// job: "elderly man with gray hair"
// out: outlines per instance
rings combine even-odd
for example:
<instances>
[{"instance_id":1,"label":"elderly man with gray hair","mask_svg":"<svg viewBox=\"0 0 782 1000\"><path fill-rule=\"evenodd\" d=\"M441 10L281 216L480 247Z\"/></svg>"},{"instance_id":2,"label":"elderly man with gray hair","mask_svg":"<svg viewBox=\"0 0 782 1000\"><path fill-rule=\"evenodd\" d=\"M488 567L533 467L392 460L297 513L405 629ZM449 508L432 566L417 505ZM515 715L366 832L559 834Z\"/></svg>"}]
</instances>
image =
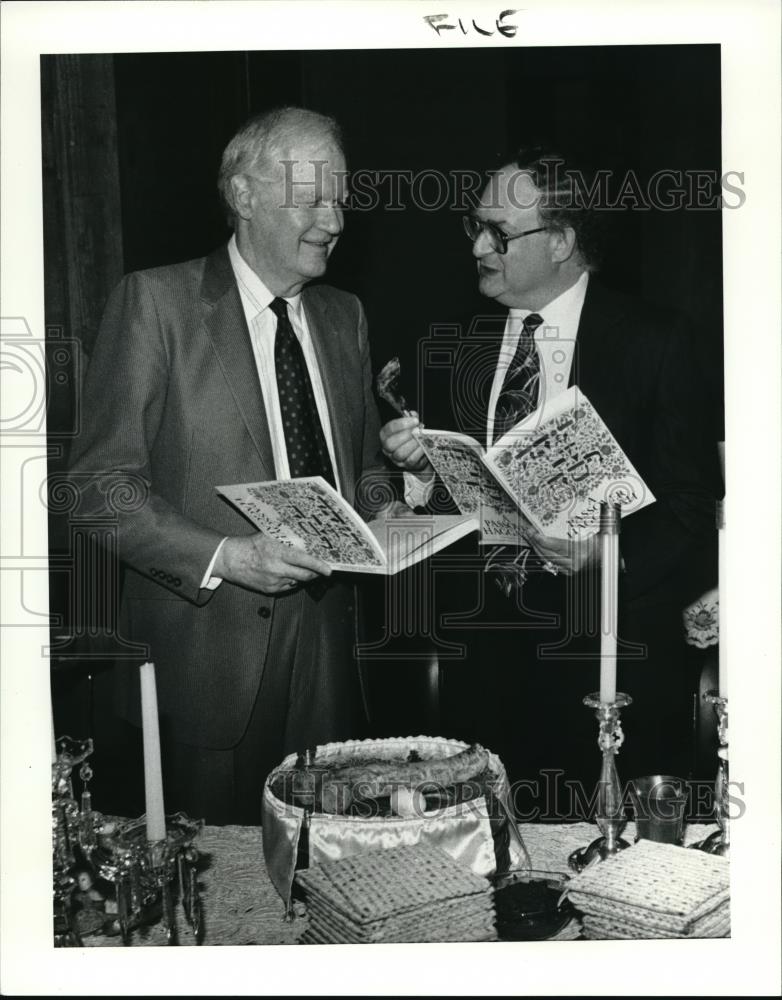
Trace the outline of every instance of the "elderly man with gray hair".
<instances>
[{"instance_id":1,"label":"elderly man with gray hair","mask_svg":"<svg viewBox=\"0 0 782 1000\"><path fill-rule=\"evenodd\" d=\"M216 485L322 475L353 503L361 475L381 465L365 315L357 297L324 285L305 287L323 274L343 227L346 169L339 127L333 119L300 108L282 108L250 119L226 146L218 183L234 232L228 244L205 258L127 275L110 297L86 378L82 431L74 443L71 470L82 491L83 510L106 513L111 482L132 486L137 501L115 507L118 555L127 567L121 605L122 636L143 645L156 665L167 804L217 823L259 823L262 780L284 754L315 744L355 735L361 723L360 683L355 660L355 593L350 581L329 579L330 569L319 560L258 533L214 491ZM139 723L135 672L117 666L118 713L130 722Z\"/></svg>"}]
</instances>

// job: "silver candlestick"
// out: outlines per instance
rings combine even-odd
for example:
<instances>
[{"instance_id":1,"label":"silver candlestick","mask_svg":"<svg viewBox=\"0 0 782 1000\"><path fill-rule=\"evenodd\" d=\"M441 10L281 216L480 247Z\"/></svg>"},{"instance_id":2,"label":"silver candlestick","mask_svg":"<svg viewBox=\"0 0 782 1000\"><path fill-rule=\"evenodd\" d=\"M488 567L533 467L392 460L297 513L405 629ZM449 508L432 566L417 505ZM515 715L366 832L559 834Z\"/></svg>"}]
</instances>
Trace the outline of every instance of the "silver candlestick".
<instances>
[{"instance_id":1,"label":"silver candlestick","mask_svg":"<svg viewBox=\"0 0 782 1000\"><path fill-rule=\"evenodd\" d=\"M175 900L179 899L197 944L201 939L201 914L196 865L198 854L194 842L205 822L191 819L182 813L166 817L166 839L152 843L147 842L145 816L136 820L111 822L93 809L88 784L93 774L87 759L93 752L93 740L75 740L66 736L55 741L56 760L52 765L52 832L54 945L81 947L84 934L121 932L124 943L128 945L133 928L162 919L167 943L177 944ZM84 786L79 800L74 796L72 772L77 765ZM109 904L116 895L116 919L109 915Z\"/></svg>"},{"instance_id":2,"label":"silver candlestick","mask_svg":"<svg viewBox=\"0 0 782 1000\"><path fill-rule=\"evenodd\" d=\"M614 702L602 703L598 692L584 697L584 704L595 709L595 714L599 723L598 744L602 753L601 773L598 783L598 796L596 822L602 835L587 846L571 853L568 860L570 867L579 872L597 860L603 860L614 855L630 845L620 835L626 824L624 813L622 792L616 766L616 755L624 741L620 718L621 710L632 703L632 697L617 691Z\"/></svg>"},{"instance_id":3,"label":"silver candlestick","mask_svg":"<svg viewBox=\"0 0 782 1000\"><path fill-rule=\"evenodd\" d=\"M178 882L178 895L182 903L184 914L198 944L201 938L201 915L196 866L198 854L193 842L204 825L202 820L193 820L182 813L166 817L166 840L147 842L145 817L127 822L108 840L104 840L92 854L91 861L98 875L116 887L117 917L124 944L129 944L131 932L135 927L162 918L167 944L177 944L174 886Z\"/></svg>"},{"instance_id":4,"label":"silver candlestick","mask_svg":"<svg viewBox=\"0 0 782 1000\"><path fill-rule=\"evenodd\" d=\"M693 847L708 853L724 857L730 857L729 790L728 718L728 699L720 696L713 691L704 697L714 706L718 721L718 766L714 790L714 806L715 816L719 829Z\"/></svg>"},{"instance_id":5,"label":"silver candlestick","mask_svg":"<svg viewBox=\"0 0 782 1000\"><path fill-rule=\"evenodd\" d=\"M86 857L95 843L96 829L103 821L103 817L92 810L90 793L86 787L93 773L86 759L94 752L92 739L78 740L64 735L54 742L56 757L51 767L53 902L53 921L54 941L55 947L82 946L82 941L78 921L74 919L72 904L73 893L78 887L78 861ZM76 765L80 765L79 775L84 784L81 800L81 810L73 792L72 773Z\"/></svg>"}]
</instances>

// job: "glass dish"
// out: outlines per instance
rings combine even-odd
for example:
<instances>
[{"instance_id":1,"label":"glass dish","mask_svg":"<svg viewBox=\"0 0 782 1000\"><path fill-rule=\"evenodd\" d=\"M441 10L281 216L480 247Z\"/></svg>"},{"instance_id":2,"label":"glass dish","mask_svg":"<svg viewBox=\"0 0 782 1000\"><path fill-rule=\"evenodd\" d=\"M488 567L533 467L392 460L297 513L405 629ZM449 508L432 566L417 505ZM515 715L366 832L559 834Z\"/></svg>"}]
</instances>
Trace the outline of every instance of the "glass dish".
<instances>
[{"instance_id":1,"label":"glass dish","mask_svg":"<svg viewBox=\"0 0 782 1000\"><path fill-rule=\"evenodd\" d=\"M497 933L502 941L543 940L555 936L577 914L569 900L562 898L570 878L566 874L532 870L518 870L490 877L494 890Z\"/></svg>"}]
</instances>

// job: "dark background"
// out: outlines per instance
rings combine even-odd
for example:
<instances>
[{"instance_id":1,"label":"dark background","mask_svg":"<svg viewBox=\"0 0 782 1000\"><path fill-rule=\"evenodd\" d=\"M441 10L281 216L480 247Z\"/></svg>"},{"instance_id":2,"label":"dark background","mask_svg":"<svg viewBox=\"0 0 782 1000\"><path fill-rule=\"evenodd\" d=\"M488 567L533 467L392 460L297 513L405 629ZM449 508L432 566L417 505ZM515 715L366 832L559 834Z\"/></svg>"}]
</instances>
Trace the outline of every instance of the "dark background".
<instances>
[{"instance_id":1,"label":"dark background","mask_svg":"<svg viewBox=\"0 0 782 1000\"><path fill-rule=\"evenodd\" d=\"M246 116L281 103L297 103L337 116L345 131L350 168L367 170L486 169L497 155L527 136L543 136L619 178L634 170L642 184L660 169L721 172L720 47L683 45L578 48L144 54L43 57L44 140L47 265L57 258L63 190L61 153L93 157L84 166L80 211L117 232L111 267L119 273L204 255L228 237L214 186L222 148ZM409 350L432 323L459 320L481 302L475 293L474 267L456 210L425 211L407 203L402 211L376 210L349 214L345 234L331 260L329 282L357 293L366 306L377 363L399 348ZM721 222L719 210L617 211L602 277L607 283L687 311L705 327L714 351L721 345ZM65 259L65 267L90 269L80 293L97 301L91 318L76 332L89 349L108 290L99 286L109 247L80 243L80 260ZM68 319L68 293L57 293L58 277L47 266L47 319L54 324ZM61 118L51 130L69 131L59 151L46 122ZM114 174L114 204L96 189Z\"/></svg>"},{"instance_id":2,"label":"dark background","mask_svg":"<svg viewBox=\"0 0 782 1000\"><path fill-rule=\"evenodd\" d=\"M141 54L42 56L42 105L45 284L50 373L48 424L51 442L50 471L56 477L67 465L68 438L79 420L78 389L107 295L124 272L204 255L228 238L214 181L222 149L247 115L286 102L333 114L344 127L349 165L353 170L484 170L501 152L530 137L543 137L618 178L633 170L642 184L661 169L721 173L720 47L682 45L569 48ZM415 396L416 346L434 324L457 323L485 307L476 293L474 265L457 210L426 211L408 203L399 211L347 212L346 230L331 260L328 282L358 294L367 308L375 369L395 354L401 358L408 394ZM615 211L601 281L691 314L703 337L704 376L713 387L715 438L721 437L722 259L720 210ZM52 512L50 527L53 633L71 638L54 641L55 709L58 731L91 729L101 743L100 722L104 715L100 683L108 672L97 638L122 580L109 560L93 566L85 600L84 566L75 563L73 527L65 513ZM423 675L419 668L391 664L377 726L393 731L398 702L388 692L405 691L404 702ZM71 345L66 355L55 352L63 337Z\"/></svg>"},{"instance_id":3,"label":"dark background","mask_svg":"<svg viewBox=\"0 0 782 1000\"><path fill-rule=\"evenodd\" d=\"M719 47L666 46L576 49L200 54L123 56L114 58L123 228L123 261L125 271L204 255L227 237L215 193L215 177L223 147L246 115L280 103L299 103L336 116L344 128L351 169L422 170L484 169L494 157L526 136L545 136L620 176L633 169L642 181L659 169L720 170ZM433 321L459 320L476 304L474 266L456 211L424 211L408 203L403 211L354 212L347 220L346 233L332 259L328 281L358 294L366 306L378 364L400 345L413 345ZM719 335L721 320L721 225L719 212L622 212L603 273L607 282L686 310L704 319Z\"/></svg>"}]
</instances>

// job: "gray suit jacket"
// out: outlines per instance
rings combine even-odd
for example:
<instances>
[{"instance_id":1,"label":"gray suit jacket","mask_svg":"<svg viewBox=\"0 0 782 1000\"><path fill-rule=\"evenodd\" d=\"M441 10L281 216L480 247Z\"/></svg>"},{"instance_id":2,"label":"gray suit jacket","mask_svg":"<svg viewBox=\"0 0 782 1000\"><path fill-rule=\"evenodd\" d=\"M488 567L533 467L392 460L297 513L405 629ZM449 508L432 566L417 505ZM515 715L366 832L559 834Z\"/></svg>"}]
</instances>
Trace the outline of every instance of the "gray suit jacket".
<instances>
[{"instance_id":1,"label":"gray suit jacket","mask_svg":"<svg viewBox=\"0 0 782 1000\"><path fill-rule=\"evenodd\" d=\"M148 644L148 656L157 664L159 706L175 739L202 746L229 747L240 738L257 695L280 600L224 583L215 591L199 588L205 571L223 536L254 533L255 528L216 494L215 485L274 479L275 473L269 432L247 325L226 247L205 258L127 275L110 297L85 381L82 428L72 450L71 471L83 497L80 512L114 519L119 557L128 565L120 615L124 638ZM379 422L371 386L371 369L365 317L357 297L326 286L304 289L302 301L321 370L333 434L339 478L344 495L353 503L362 473L382 468L378 442ZM352 588L342 584L346 615L354 610ZM297 629L296 615L292 616L285 629Z\"/></svg>"}]
</instances>

